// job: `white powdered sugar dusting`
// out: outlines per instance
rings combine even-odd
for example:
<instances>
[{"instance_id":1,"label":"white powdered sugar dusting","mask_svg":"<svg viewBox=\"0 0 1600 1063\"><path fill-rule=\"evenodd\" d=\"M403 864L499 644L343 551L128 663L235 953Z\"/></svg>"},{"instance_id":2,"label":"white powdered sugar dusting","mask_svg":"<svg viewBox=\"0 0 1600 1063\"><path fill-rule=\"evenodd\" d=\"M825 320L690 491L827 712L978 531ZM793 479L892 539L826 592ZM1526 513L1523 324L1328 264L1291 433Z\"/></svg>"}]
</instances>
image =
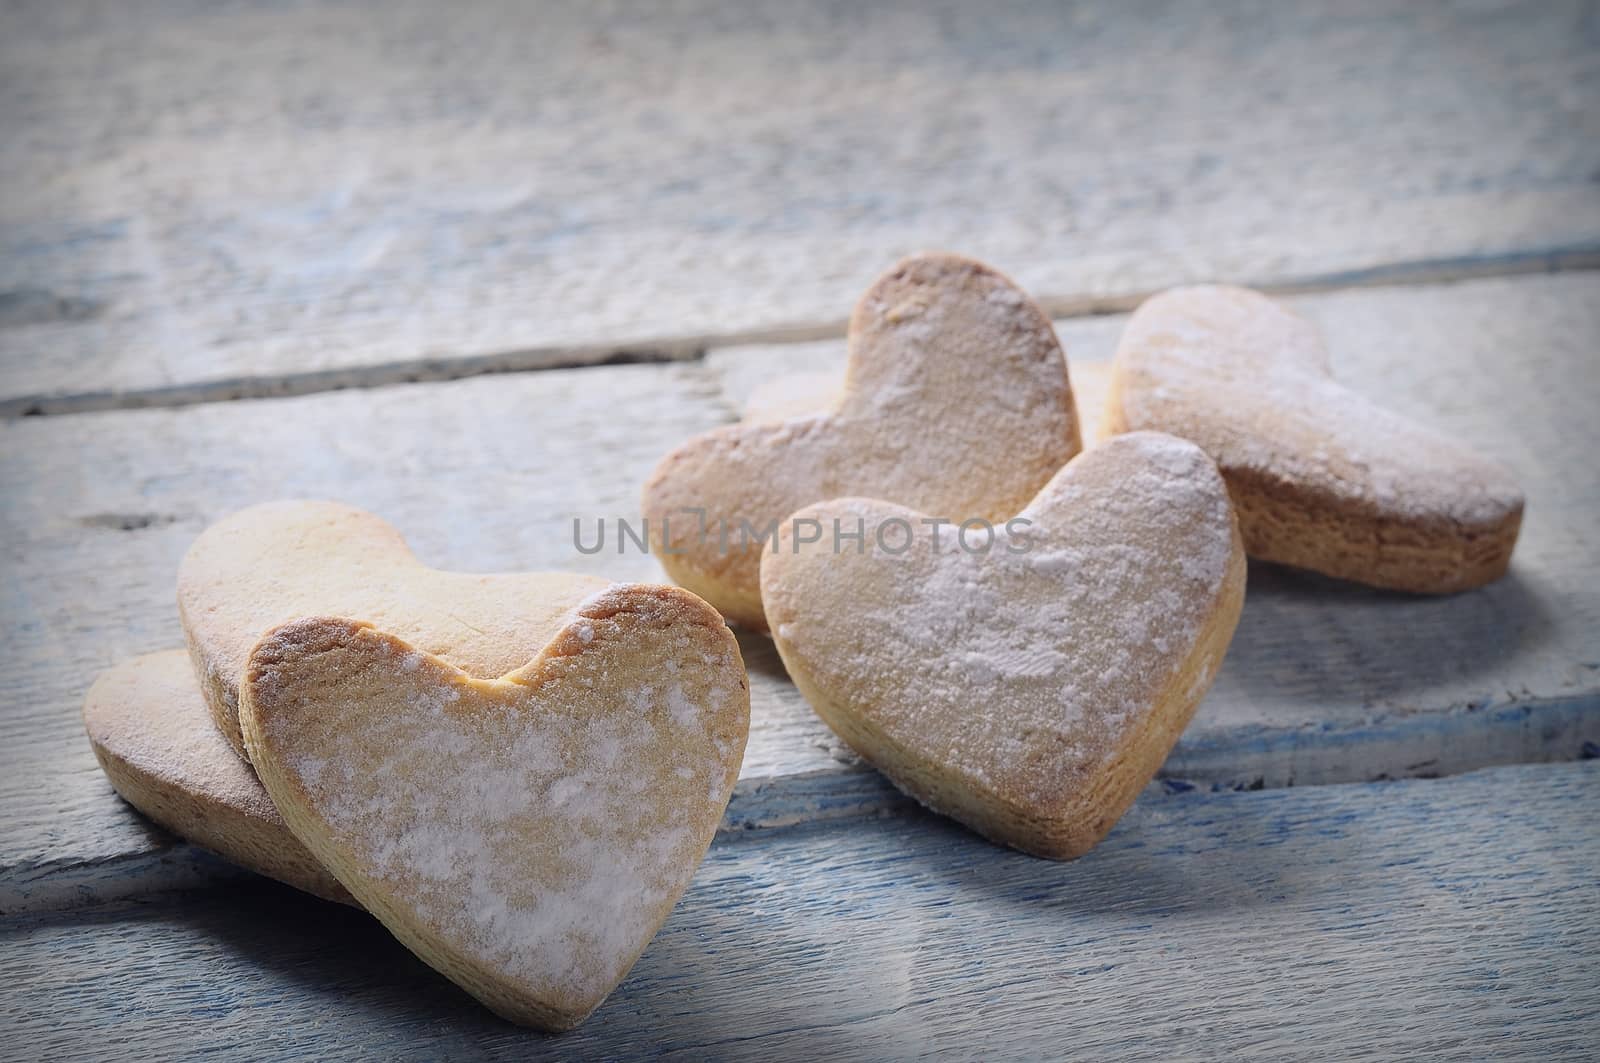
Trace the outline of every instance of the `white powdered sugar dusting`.
<instances>
[{"instance_id":1,"label":"white powdered sugar dusting","mask_svg":"<svg viewBox=\"0 0 1600 1063\"><path fill-rule=\"evenodd\" d=\"M1336 382L1330 374L1328 352L1313 326L1264 295L1235 287L1200 286L1173 290L1148 300L1131 318L1117 353L1122 405L1129 427L1163 430L1195 440L1228 472L1247 470L1260 476L1314 486L1330 496L1383 515L1450 521L1467 526L1493 524L1522 505L1523 494L1509 471L1461 443L1380 406Z\"/></svg>"},{"instance_id":2,"label":"white powdered sugar dusting","mask_svg":"<svg viewBox=\"0 0 1600 1063\"><path fill-rule=\"evenodd\" d=\"M1079 458L1046 487L1024 515L1034 523L998 538L987 554L923 546L899 556L813 553L782 559L779 580L765 584L769 614L781 618L780 637L829 692L848 697L895 741L926 751L978 782L1047 801L1068 791L1115 750L1120 736L1138 721L1189 653L1216 607L1233 552L1231 507L1215 465L1191 443L1151 432L1121 436ZM897 507L877 506L878 521L908 515ZM840 511L852 501L818 508Z\"/></svg>"},{"instance_id":3,"label":"white powdered sugar dusting","mask_svg":"<svg viewBox=\"0 0 1600 1063\"><path fill-rule=\"evenodd\" d=\"M370 670L386 692L383 708L363 714L361 728L331 726L337 714L292 714L295 735L282 735L286 766L310 796L337 844L355 854L364 876L408 900L415 920L436 940L536 992L604 993L620 976L697 866L736 772L744 734L719 707L733 704L737 671L726 652L701 653L702 643L656 648L655 653L689 662L654 686L639 684L638 650L617 647L616 620L588 619L574 631L584 651L549 661L538 680L498 680L484 693L438 662L412 654L392 664L370 646Z\"/></svg>"},{"instance_id":4,"label":"white powdered sugar dusting","mask_svg":"<svg viewBox=\"0 0 1600 1063\"><path fill-rule=\"evenodd\" d=\"M1065 358L1049 321L1025 294L992 270L952 256L915 257L874 286L852 320L851 356L838 409L779 422L735 425L698 438L679 453L693 455L647 487L647 510L660 517L708 506L708 521L737 530L742 519L758 529L818 500L861 495L893 501L942 517L1005 519L1022 506L1073 453L1078 434ZM672 540L684 551L706 550L705 565L718 568L725 564L715 544L696 546L694 521L674 517ZM751 550L747 564L753 567L760 550Z\"/></svg>"}]
</instances>

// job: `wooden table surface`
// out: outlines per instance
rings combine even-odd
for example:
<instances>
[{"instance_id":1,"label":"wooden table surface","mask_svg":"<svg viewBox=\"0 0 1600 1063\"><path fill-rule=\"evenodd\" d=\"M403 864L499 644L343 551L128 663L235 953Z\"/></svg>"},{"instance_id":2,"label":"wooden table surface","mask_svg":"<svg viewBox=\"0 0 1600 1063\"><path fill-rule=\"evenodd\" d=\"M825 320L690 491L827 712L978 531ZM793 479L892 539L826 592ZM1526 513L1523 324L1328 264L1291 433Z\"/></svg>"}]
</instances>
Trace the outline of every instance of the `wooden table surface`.
<instances>
[{"instance_id":1,"label":"wooden table surface","mask_svg":"<svg viewBox=\"0 0 1600 1063\"><path fill-rule=\"evenodd\" d=\"M39 3L0 9L0 620L8 666L0 684L0 1057L515 1057L668 1054L691 1058L1350 1056L1592 1058L1600 1041L1600 768L1600 660L1600 6L1561 2L1455 3L795 4L681 0L649 9L581 3ZM1126 310L1152 289L1201 278L1281 291L1328 334L1341 380L1503 458L1523 480L1529 509L1510 575L1489 588L1445 599L1406 598L1254 564L1241 626L1219 679L1157 780L1103 846L1071 865L1037 861L993 847L912 807L832 739L788 681L769 641L740 636L752 677L752 741L724 830L684 900L624 986L579 1032L554 1039L504 1025L413 959L368 918L251 878L153 828L119 801L95 766L77 711L95 673L128 655L181 645L173 588L178 559L202 527L240 506L276 497L335 497L382 513L435 565L471 569L557 568L658 579L649 556L578 553L572 521L637 517L639 487L661 453L773 395L819 394L841 369L843 321L858 291L897 256L926 246L963 250L1006 269L1053 311L1090 419Z\"/></svg>"}]
</instances>

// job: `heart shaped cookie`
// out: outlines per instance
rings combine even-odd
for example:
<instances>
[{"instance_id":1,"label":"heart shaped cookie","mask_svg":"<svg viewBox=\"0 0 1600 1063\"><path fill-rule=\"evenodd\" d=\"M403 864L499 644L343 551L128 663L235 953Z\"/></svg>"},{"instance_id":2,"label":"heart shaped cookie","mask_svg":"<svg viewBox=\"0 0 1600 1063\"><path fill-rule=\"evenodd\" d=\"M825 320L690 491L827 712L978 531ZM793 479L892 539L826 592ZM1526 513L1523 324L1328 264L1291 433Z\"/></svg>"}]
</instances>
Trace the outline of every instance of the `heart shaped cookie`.
<instances>
[{"instance_id":1,"label":"heart shaped cookie","mask_svg":"<svg viewBox=\"0 0 1600 1063\"><path fill-rule=\"evenodd\" d=\"M1327 350L1312 325L1261 293L1231 286L1177 288L1149 299L1132 315L1119 345L1105 415L1107 432L1149 429L1174 433L1197 443L1217 462L1232 494L1247 552L1253 556L1379 587L1425 593L1450 593L1490 582L1506 572L1521 524L1524 496L1509 471L1461 444L1376 405L1332 380Z\"/></svg>"},{"instance_id":2,"label":"heart shaped cookie","mask_svg":"<svg viewBox=\"0 0 1600 1063\"><path fill-rule=\"evenodd\" d=\"M1243 600L1246 566L1226 489L1214 464L1193 444L1159 433L1134 433L1093 448L1063 468L1018 517L989 536L979 527L929 530L923 514L876 500L846 498L806 508L794 520L864 532L863 545L785 534L762 558L762 590L775 641L792 678L824 722L910 796L990 837L1036 855L1063 859L1083 854L1103 837L1158 769L1213 679L1233 634Z\"/></svg>"},{"instance_id":3,"label":"heart shaped cookie","mask_svg":"<svg viewBox=\"0 0 1600 1063\"><path fill-rule=\"evenodd\" d=\"M720 616L701 600L677 588L619 584L585 601L532 663L500 679L481 680L364 623L328 618L303 619L272 630L252 651L241 703L241 723L258 774L292 830L357 899L420 957L507 1019L548 1029L570 1029L593 1010L626 973L684 890L713 837L740 767L748 729L748 688L736 642Z\"/></svg>"},{"instance_id":4,"label":"heart shaped cookie","mask_svg":"<svg viewBox=\"0 0 1600 1063\"><path fill-rule=\"evenodd\" d=\"M288 501L253 506L227 517L202 533L181 562L178 579L179 610L201 687L218 726L242 756L245 752L238 721L238 688L249 650L266 630L297 617L316 615L348 616L365 620L476 676L500 676L530 661L565 622L571 607L609 583L594 577L562 573L478 575L438 571L422 565L393 526L368 512L332 502Z\"/></svg>"},{"instance_id":5,"label":"heart shaped cookie","mask_svg":"<svg viewBox=\"0 0 1600 1063\"><path fill-rule=\"evenodd\" d=\"M86 731L100 765L116 791L131 805L166 829L241 866L326 899L355 904L349 894L290 831L251 768L235 753L212 720L185 651L174 650L126 660L100 676L88 691L83 708Z\"/></svg>"},{"instance_id":6,"label":"heart shaped cookie","mask_svg":"<svg viewBox=\"0 0 1600 1063\"><path fill-rule=\"evenodd\" d=\"M856 306L849 325L849 360L843 386L829 410L787 420L738 423L695 437L664 458L644 488L643 507L653 548L669 575L744 626L765 629L759 575L760 551L786 517L807 504L846 495L872 495L956 521L972 518L1004 519L1022 506L1081 446L1065 358L1047 316L1007 278L979 262L948 254L924 254L904 260L875 282Z\"/></svg>"}]
</instances>

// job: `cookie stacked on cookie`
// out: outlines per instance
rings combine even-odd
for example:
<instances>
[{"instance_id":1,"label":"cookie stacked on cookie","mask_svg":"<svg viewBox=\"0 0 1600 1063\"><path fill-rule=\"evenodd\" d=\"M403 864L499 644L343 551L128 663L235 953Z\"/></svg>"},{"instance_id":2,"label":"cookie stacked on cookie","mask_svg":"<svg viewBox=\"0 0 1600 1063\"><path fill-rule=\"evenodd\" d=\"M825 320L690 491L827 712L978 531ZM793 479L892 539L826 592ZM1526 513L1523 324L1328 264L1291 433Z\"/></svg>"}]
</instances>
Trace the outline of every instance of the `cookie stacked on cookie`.
<instances>
[{"instance_id":1,"label":"cookie stacked on cookie","mask_svg":"<svg viewBox=\"0 0 1600 1063\"><path fill-rule=\"evenodd\" d=\"M785 518L812 502L854 495L881 497L936 515L1003 521L1015 515L1081 447L1080 430L1065 358L1048 317L1016 284L988 266L955 255L922 255L905 260L878 279L860 299L849 321L850 360L843 387L829 409L809 416L739 423L694 437L663 458L643 490L643 508L653 547L669 575L748 628L766 629L758 574L763 550Z\"/></svg>"},{"instance_id":2,"label":"cookie stacked on cookie","mask_svg":"<svg viewBox=\"0 0 1600 1063\"><path fill-rule=\"evenodd\" d=\"M1246 554L1389 588L1440 593L1476 586L1505 572L1521 519L1522 497L1508 473L1456 443L1381 409L1331 380L1327 355L1311 327L1259 293L1216 287L1179 290L1150 299L1129 321L1113 370L1103 443L1082 455L1067 364L1047 319L1024 293L993 269L957 256L932 254L904 260L870 288L851 318L846 384L826 411L771 414L694 438L663 459L643 494L664 566L739 623L770 631L790 675L828 726L905 792L990 837L1044 857L1076 857L1104 836L1159 767L1214 678L1243 607ZM776 533L754 544L728 529L772 526Z\"/></svg>"},{"instance_id":3,"label":"cookie stacked on cookie","mask_svg":"<svg viewBox=\"0 0 1600 1063\"><path fill-rule=\"evenodd\" d=\"M86 698L84 721L98 758L119 793L160 824L241 864L321 896L365 907L413 951L506 1018L548 1029L568 1029L591 1012L626 973L680 896L711 841L738 774L748 730L748 685L736 642L717 612L686 590L561 574L467 575L421 566L394 528L368 513L331 503L293 502L254 507L213 526L198 539L179 569L179 605L190 649L135 659L103 675Z\"/></svg>"}]
</instances>

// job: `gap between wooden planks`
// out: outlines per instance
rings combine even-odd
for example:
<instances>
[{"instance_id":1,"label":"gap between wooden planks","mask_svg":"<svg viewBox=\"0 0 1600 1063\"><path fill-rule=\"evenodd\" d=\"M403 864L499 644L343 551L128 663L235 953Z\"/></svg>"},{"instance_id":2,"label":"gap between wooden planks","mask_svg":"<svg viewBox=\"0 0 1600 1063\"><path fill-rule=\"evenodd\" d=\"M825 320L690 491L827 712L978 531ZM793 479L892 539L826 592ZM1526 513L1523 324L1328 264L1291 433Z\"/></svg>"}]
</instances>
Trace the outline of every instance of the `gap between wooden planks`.
<instances>
[{"instance_id":1,"label":"gap between wooden planks","mask_svg":"<svg viewBox=\"0 0 1600 1063\"><path fill-rule=\"evenodd\" d=\"M1591 1059L1600 994L1600 835L1600 764L1499 767L1443 780L1143 798L1095 851L1070 864L1038 860L989 845L941 818L913 813L768 834L714 845L683 899L614 995L578 1030L555 1039L503 1023L410 955L366 915L265 883L6 921L0 949L9 984L0 1004L0 1054L64 1060L211 1054L331 1059L407 1056L523 1059L546 1051L576 1058L857 1059L941 1055L981 1059L1377 1056L1381 1058Z\"/></svg>"},{"instance_id":2,"label":"gap between wooden planks","mask_svg":"<svg viewBox=\"0 0 1600 1063\"><path fill-rule=\"evenodd\" d=\"M167 841L117 801L97 769L77 718L81 696L96 672L124 656L180 644L172 590L178 558L204 525L248 503L284 496L334 496L379 512L400 526L427 562L482 570L560 567L631 579L660 578L648 556L582 556L571 547L572 519L634 515L639 487L659 456L687 435L727 420L758 379L839 365L840 343L718 351L705 364L597 368L252 402L31 419L0 424L0 525L7 547L0 627L12 663L0 685L7 741L0 749L0 887L10 908L73 903L98 865L120 866L158 886ZM1257 787L1447 773L1504 761L1571 759L1600 744L1600 585L1592 527L1600 496L1592 343L1600 323L1600 273L1310 295L1294 301L1328 331L1342 379L1502 456L1528 489L1529 515L1510 577L1478 592L1449 598L1404 598L1257 565L1239 631L1217 683L1165 769L1176 785ZM743 637L754 702L750 750L727 824L733 831L859 813L897 802L892 790L843 752L788 682L768 641ZM1061 323L1062 339L1078 365L1108 356L1121 321L1090 317Z\"/></svg>"},{"instance_id":3,"label":"gap between wooden planks","mask_svg":"<svg viewBox=\"0 0 1600 1063\"><path fill-rule=\"evenodd\" d=\"M783 325L736 333L623 340L605 344L523 348L476 354L437 355L389 363L216 379L130 390L81 390L0 398L0 418L143 408L170 408L236 399L297 397L328 391L454 380L483 375L625 364L698 361L721 349L808 342L842 337L846 330L843 320L809 325ZM1436 284L1486 277L1503 277L1600 269L1600 244L1429 261L1398 262L1310 277L1243 283L1279 295L1303 294L1363 287ZM1123 314L1160 289L1104 295L1039 296L1037 301L1056 319Z\"/></svg>"}]
</instances>

